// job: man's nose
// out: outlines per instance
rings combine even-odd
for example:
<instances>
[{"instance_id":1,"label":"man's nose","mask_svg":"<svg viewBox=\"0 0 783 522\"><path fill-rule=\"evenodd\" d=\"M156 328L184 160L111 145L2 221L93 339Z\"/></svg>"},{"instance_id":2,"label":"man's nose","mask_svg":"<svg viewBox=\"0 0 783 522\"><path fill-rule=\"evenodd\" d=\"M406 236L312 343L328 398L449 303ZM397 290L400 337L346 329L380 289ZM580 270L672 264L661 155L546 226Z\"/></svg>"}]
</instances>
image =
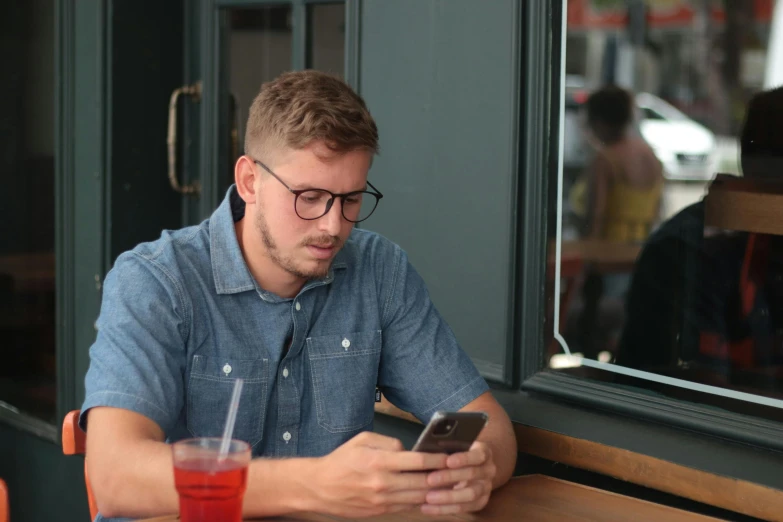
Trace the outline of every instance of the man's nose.
<instances>
[{"instance_id":1,"label":"man's nose","mask_svg":"<svg viewBox=\"0 0 783 522\"><path fill-rule=\"evenodd\" d=\"M338 236L343 224L342 203L340 199L336 198L333 202L328 212L319 219L319 229L327 234L331 236Z\"/></svg>"}]
</instances>

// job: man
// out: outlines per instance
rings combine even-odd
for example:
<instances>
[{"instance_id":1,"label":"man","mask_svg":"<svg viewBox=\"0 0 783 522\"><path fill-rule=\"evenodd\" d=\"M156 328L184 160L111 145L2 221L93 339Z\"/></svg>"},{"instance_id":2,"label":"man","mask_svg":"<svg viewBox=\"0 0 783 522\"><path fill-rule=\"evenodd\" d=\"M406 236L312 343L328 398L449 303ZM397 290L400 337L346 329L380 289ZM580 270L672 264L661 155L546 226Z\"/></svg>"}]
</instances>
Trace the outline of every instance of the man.
<instances>
[{"instance_id":1,"label":"man","mask_svg":"<svg viewBox=\"0 0 783 522\"><path fill-rule=\"evenodd\" d=\"M235 164L235 183L216 212L201 225L163 234L161 238L120 256L106 279L97 339L92 348L81 422L87 429L88 470L102 517L145 517L177 512L170 451L166 444L186 437L220 435L235 377L245 379L234 436L252 444L255 458L251 463L244 507L245 516L268 516L306 510L356 517L413 509L435 515L479 510L487 503L491 489L508 481L515 463L516 447L510 422L430 301L425 286L400 247L373 233L353 226L371 214L382 195L366 179L377 146L377 128L362 99L342 81L319 72L286 73L263 87L250 110L243 156ZM435 410L480 410L489 413L490 423L469 452L449 456L406 452L398 440L371 433L376 385L395 404L426 422Z\"/></svg>"}]
</instances>

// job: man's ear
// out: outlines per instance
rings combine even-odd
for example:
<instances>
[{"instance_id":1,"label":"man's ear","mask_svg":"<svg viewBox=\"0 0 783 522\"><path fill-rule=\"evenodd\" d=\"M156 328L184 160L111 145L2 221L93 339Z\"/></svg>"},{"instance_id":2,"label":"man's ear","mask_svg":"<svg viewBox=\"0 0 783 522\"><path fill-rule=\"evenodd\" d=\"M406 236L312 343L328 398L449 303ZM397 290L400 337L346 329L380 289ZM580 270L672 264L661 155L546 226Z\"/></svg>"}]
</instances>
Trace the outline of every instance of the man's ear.
<instances>
[{"instance_id":1,"label":"man's ear","mask_svg":"<svg viewBox=\"0 0 783 522\"><path fill-rule=\"evenodd\" d=\"M244 200L246 204L251 204L256 202L256 187L255 183L258 175L258 169L255 163L249 156L243 155L237 161L235 165L235 182L239 196Z\"/></svg>"}]
</instances>

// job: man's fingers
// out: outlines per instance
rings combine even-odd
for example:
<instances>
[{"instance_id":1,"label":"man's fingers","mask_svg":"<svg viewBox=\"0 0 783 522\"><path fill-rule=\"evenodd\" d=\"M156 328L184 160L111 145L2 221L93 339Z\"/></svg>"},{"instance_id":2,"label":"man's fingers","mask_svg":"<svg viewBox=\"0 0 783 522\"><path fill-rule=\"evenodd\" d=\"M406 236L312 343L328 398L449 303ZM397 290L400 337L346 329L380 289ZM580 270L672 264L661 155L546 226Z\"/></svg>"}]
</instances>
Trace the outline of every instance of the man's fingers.
<instances>
[{"instance_id":1,"label":"man's fingers","mask_svg":"<svg viewBox=\"0 0 783 522\"><path fill-rule=\"evenodd\" d=\"M457 453L450 455L447 461L447 466L450 468L457 468L469 466L478 466L491 459L491 450L485 443L477 441L471 447L469 451Z\"/></svg>"},{"instance_id":2,"label":"man's fingers","mask_svg":"<svg viewBox=\"0 0 783 522\"><path fill-rule=\"evenodd\" d=\"M383 496L384 503L392 505L408 505L409 507L413 506L417 507L426 503L426 497L429 491L430 490L419 490L399 491L391 492Z\"/></svg>"},{"instance_id":3,"label":"man's fingers","mask_svg":"<svg viewBox=\"0 0 783 522\"><path fill-rule=\"evenodd\" d=\"M488 495L491 491L491 484L487 481L483 480L479 480L470 483L465 487L461 489L446 489L430 491L426 496L426 504L433 505L466 504L475 502Z\"/></svg>"},{"instance_id":4,"label":"man's fingers","mask_svg":"<svg viewBox=\"0 0 783 522\"><path fill-rule=\"evenodd\" d=\"M421 506L420 510L423 514L431 516L441 516L454 515L460 513L468 513L481 511L486 505L490 496L486 496L473 503L459 504L437 505L425 504Z\"/></svg>"},{"instance_id":5,"label":"man's fingers","mask_svg":"<svg viewBox=\"0 0 783 522\"><path fill-rule=\"evenodd\" d=\"M428 475L424 472L402 472L400 473L388 473L383 481L378 484L378 489L387 492L410 491L420 491L425 492L432 489L428 482Z\"/></svg>"},{"instance_id":6,"label":"man's fingers","mask_svg":"<svg viewBox=\"0 0 783 522\"><path fill-rule=\"evenodd\" d=\"M424 503L415 503L413 504L398 504L392 505L385 511L388 513L395 513L415 510L420 508Z\"/></svg>"},{"instance_id":7,"label":"man's fingers","mask_svg":"<svg viewBox=\"0 0 783 522\"><path fill-rule=\"evenodd\" d=\"M426 471L444 469L446 466L447 455L422 452L397 452L395 453L387 453L378 456L378 464L385 469L393 471Z\"/></svg>"},{"instance_id":8,"label":"man's fingers","mask_svg":"<svg viewBox=\"0 0 783 522\"><path fill-rule=\"evenodd\" d=\"M446 469L430 472L427 478L429 486L434 487L442 487L466 481L483 480L490 480L494 478L495 472L495 467L490 462L482 466L473 466L456 469Z\"/></svg>"},{"instance_id":9,"label":"man's fingers","mask_svg":"<svg viewBox=\"0 0 783 522\"><path fill-rule=\"evenodd\" d=\"M425 504L421 506L421 512L426 515L433 516L453 515L458 513L470 511L467 506L458 504L444 505L435 505Z\"/></svg>"},{"instance_id":10,"label":"man's fingers","mask_svg":"<svg viewBox=\"0 0 783 522\"><path fill-rule=\"evenodd\" d=\"M491 483L483 482L475 482L462 489L456 490L452 490L450 496L448 491L440 491L428 493L427 503L421 506L421 512L425 514L438 516L479 511L485 507L489 499L491 490ZM473 493L466 493L471 490Z\"/></svg>"}]
</instances>

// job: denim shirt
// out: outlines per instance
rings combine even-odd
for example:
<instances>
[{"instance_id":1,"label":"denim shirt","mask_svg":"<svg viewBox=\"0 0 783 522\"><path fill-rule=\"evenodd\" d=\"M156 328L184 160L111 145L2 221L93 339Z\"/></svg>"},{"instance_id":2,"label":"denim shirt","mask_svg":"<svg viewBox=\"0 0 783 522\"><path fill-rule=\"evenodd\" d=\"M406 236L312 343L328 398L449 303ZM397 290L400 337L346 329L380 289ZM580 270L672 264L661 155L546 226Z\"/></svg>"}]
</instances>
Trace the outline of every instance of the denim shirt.
<instances>
[{"instance_id":1,"label":"denim shirt","mask_svg":"<svg viewBox=\"0 0 783 522\"><path fill-rule=\"evenodd\" d=\"M234 436L251 444L254 456L278 457L323 456L362 431L372 430L376 385L392 403L426 422L435 410L458 410L489 389L432 303L424 283L400 247L372 231L354 229L324 279L308 281L295 298L283 298L261 289L250 273L237 242L234 223L244 216L245 204L232 186L217 211L200 225L163 233L161 238L122 254L106 277L97 338L90 350L90 367L85 380L86 396L80 421L84 428L88 409L101 405L136 411L159 424L169 442L195 436L220 436L235 378L245 379Z\"/></svg>"}]
</instances>

